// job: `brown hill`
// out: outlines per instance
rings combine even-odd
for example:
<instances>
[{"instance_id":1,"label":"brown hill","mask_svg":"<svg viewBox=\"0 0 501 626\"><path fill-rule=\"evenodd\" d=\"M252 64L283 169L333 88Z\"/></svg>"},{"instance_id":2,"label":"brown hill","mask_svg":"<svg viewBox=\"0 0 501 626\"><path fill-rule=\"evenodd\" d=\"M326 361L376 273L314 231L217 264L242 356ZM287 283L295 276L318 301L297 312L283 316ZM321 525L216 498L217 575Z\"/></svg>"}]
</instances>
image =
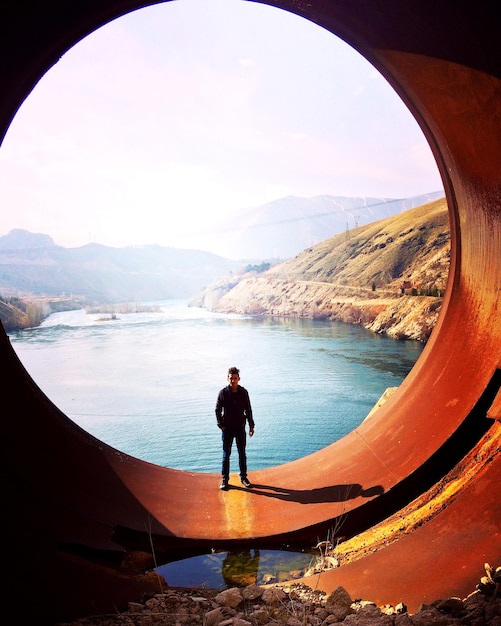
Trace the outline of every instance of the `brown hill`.
<instances>
[{"instance_id":1,"label":"brown hill","mask_svg":"<svg viewBox=\"0 0 501 626\"><path fill-rule=\"evenodd\" d=\"M221 281L210 286L196 303L213 311L260 315L292 316L336 320L361 324L376 332L383 332L395 337L427 340L438 316L447 280L450 256L450 237L446 200L442 199L330 238L261 274L251 273Z\"/></svg>"}]
</instances>

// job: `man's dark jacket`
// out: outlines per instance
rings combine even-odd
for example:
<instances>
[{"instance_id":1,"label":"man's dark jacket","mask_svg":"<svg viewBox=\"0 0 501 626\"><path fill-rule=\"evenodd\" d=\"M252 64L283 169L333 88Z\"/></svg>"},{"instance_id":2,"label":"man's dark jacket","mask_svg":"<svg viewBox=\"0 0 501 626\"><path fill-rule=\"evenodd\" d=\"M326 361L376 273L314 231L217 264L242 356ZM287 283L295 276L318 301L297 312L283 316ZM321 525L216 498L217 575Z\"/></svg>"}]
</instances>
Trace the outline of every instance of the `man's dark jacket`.
<instances>
[{"instance_id":1,"label":"man's dark jacket","mask_svg":"<svg viewBox=\"0 0 501 626\"><path fill-rule=\"evenodd\" d=\"M245 428L246 419L248 421L250 429L254 429L254 423L249 395L246 389L238 384L236 392L232 392L229 385L219 391L215 410L218 428L224 427L232 431L237 431Z\"/></svg>"}]
</instances>

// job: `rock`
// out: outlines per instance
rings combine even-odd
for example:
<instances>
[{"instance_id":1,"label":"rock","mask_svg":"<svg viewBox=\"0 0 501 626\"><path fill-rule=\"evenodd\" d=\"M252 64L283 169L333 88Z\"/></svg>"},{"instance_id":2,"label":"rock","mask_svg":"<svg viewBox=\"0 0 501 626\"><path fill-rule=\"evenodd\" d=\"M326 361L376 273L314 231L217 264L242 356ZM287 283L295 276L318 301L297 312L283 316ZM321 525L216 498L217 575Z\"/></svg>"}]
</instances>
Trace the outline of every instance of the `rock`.
<instances>
[{"instance_id":1,"label":"rock","mask_svg":"<svg viewBox=\"0 0 501 626\"><path fill-rule=\"evenodd\" d=\"M351 604L352 609L356 612L360 611L363 607L367 606L368 605L375 606L377 605L373 602L365 600L357 600Z\"/></svg>"},{"instance_id":2,"label":"rock","mask_svg":"<svg viewBox=\"0 0 501 626\"><path fill-rule=\"evenodd\" d=\"M482 593L489 596L493 595L495 593L497 585L493 580L486 576L481 578L481 579L478 585L477 584L477 589Z\"/></svg>"},{"instance_id":3,"label":"rock","mask_svg":"<svg viewBox=\"0 0 501 626\"><path fill-rule=\"evenodd\" d=\"M244 619L239 617L235 617L232 621L232 626L252 626L252 623Z\"/></svg>"},{"instance_id":4,"label":"rock","mask_svg":"<svg viewBox=\"0 0 501 626\"><path fill-rule=\"evenodd\" d=\"M381 612L381 611L375 604L367 604L356 613L351 613L343 620L343 624L353 626L393 626L393 621L391 617Z\"/></svg>"},{"instance_id":5,"label":"rock","mask_svg":"<svg viewBox=\"0 0 501 626\"><path fill-rule=\"evenodd\" d=\"M218 594L215 598L215 600L218 604L229 607L234 608L239 606L243 600L243 598L239 588L234 587L234 588L227 589Z\"/></svg>"},{"instance_id":6,"label":"rock","mask_svg":"<svg viewBox=\"0 0 501 626\"><path fill-rule=\"evenodd\" d=\"M398 615L397 615L394 621L394 626L413 626L413 623L410 616L406 613Z\"/></svg>"},{"instance_id":7,"label":"rock","mask_svg":"<svg viewBox=\"0 0 501 626\"><path fill-rule=\"evenodd\" d=\"M272 605L277 604L286 600L288 595L281 588L275 587L271 587L273 588L265 589L262 596L262 600L268 605Z\"/></svg>"},{"instance_id":8,"label":"rock","mask_svg":"<svg viewBox=\"0 0 501 626\"><path fill-rule=\"evenodd\" d=\"M461 617L465 615L466 611L463 603L461 599L456 597L445 600L441 600L434 604L439 611L443 613L451 615L454 617Z\"/></svg>"},{"instance_id":9,"label":"rock","mask_svg":"<svg viewBox=\"0 0 501 626\"><path fill-rule=\"evenodd\" d=\"M242 595L245 600L253 601L259 598L263 595L264 589L256 584L252 584L245 587L242 591Z\"/></svg>"},{"instance_id":10,"label":"rock","mask_svg":"<svg viewBox=\"0 0 501 626\"><path fill-rule=\"evenodd\" d=\"M263 608L258 608L252 612L249 616L255 624L262 626L269 623L269 613Z\"/></svg>"},{"instance_id":11,"label":"rock","mask_svg":"<svg viewBox=\"0 0 501 626\"><path fill-rule=\"evenodd\" d=\"M416 614L411 617L411 623L415 626L461 626L461 620L444 614L434 607L432 606L423 606Z\"/></svg>"},{"instance_id":12,"label":"rock","mask_svg":"<svg viewBox=\"0 0 501 626\"><path fill-rule=\"evenodd\" d=\"M483 607L486 602L485 596L484 596L477 590L467 596L463 602L466 609L470 611L472 608Z\"/></svg>"},{"instance_id":13,"label":"rock","mask_svg":"<svg viewBox=\"0 0 501 626\"><path fill-rule=\"evenodd\" d=\"M343 620L354 611L351 606L353 602L346 590L341 586L340 586L330 594L326 601L325 607L327 611L336 616L339 622Z\"/></svg>"},{"instance_id":14,"label":"rock","mask_svg":"<svg viewBox=\"0 0 501 626\"><path fill-rule=\"evenodd\" d=\"M336 616L332 614L330 614L322 620L322 626L329 626L330 624L339 623L339 622Z\"/></svg>"},{"instance_id":15,"label":"rock","mask_svg":"<svg viewBox=\"0 0 501 626\"><path fill-rule=\"evenodd\" d=\"M273 575L269 574L265 574L263 577L263 583L266 584L272 584L272 583L276 582L276 577Z\"/></svg>"},{"instance_id":16,"label":"rock","mask_svg":"<svg viewBox=\"0 0 501 626\"><path fill-rule=\"evenodd\" d=\"M487 623L491 625L497 621L501 623L501 608L498 603L489 602L485 607L484 616Z\"/></svg>"},{"instance_id":17,"label":"rock","mask_svg":"<svg viewBox=\"0 0 501 626\"><path fill-rule=\"evenodd\" d=\"M396 611L395 612L395 608L391 605L387 604L379 607L381 613L388 615L394 615Z\"/></svg>"},{"instance_id":18,"label":"rock","mask_svg":"<svg viewBox=\"0 0 501 626\"><path fill-rule=\"evenodd\" d=\"M216 626L220 624L224 619L224 615L219 607L205 613L205 622L206 626Z\"/></svg>"},{"instance_id":19,"label":"rock","mask_svg":"<svg viewBox=\"0 0 501 626\"><path fill-rule=\"evenodd\" d=\"M403 603L401 602L397 604L395 608L395 612L398 614L407 613L407 606Z\"/></svg>"}]
</instances>

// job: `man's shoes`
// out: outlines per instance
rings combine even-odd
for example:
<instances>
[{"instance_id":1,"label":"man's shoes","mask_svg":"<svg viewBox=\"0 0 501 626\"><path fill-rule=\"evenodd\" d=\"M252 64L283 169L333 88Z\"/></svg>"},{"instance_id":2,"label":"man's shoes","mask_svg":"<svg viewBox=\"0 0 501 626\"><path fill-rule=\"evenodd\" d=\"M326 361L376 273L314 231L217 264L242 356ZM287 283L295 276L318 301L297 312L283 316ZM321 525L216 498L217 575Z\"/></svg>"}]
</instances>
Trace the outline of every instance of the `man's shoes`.
<instances>
[{"instance_id":1,"label":"man's shoes","mask_svg":"<svg viewBox=\"0 0 501 626\"><path fill-rule=\"evenodd\" d=\"M224 478L221 481L219 488L222 490L227 490L228 488L228 480Z\"/></svg>"},{"instance_id":2,"label":"man's shoes","mask_svg":"<svg viewBox=\"0 0 501 626\"><path fill-rule=\"evenodd\" d=\"M248 477L245 477L241 479L241 482L244 487L249 488L251 487L251 484L247 478Z\"/></svg>"}]
</instances>

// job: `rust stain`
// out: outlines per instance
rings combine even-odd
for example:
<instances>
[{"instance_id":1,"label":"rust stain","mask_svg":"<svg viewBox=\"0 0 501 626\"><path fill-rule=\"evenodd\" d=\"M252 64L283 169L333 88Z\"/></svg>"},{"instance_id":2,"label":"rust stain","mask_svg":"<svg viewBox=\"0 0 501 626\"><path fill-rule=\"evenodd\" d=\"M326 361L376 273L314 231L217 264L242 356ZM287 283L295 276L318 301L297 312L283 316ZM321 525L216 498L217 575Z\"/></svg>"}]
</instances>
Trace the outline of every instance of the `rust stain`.
<instances>
[{"instance_id":1,"label":"rust stain","mask_svg":"<svg viewBox=\"0 0 501 626\"><path fill-rule=\"evenodd\" d=\"M231 537L236 539L253 537L254 529L254 511L252 497L240 488L232 488L231 484L238 484L239 478L232 475L230 478L230 488L226 491L220 491L220 498L223 508L223 516L226 536Z\"/></svg>"}]
</instances>

